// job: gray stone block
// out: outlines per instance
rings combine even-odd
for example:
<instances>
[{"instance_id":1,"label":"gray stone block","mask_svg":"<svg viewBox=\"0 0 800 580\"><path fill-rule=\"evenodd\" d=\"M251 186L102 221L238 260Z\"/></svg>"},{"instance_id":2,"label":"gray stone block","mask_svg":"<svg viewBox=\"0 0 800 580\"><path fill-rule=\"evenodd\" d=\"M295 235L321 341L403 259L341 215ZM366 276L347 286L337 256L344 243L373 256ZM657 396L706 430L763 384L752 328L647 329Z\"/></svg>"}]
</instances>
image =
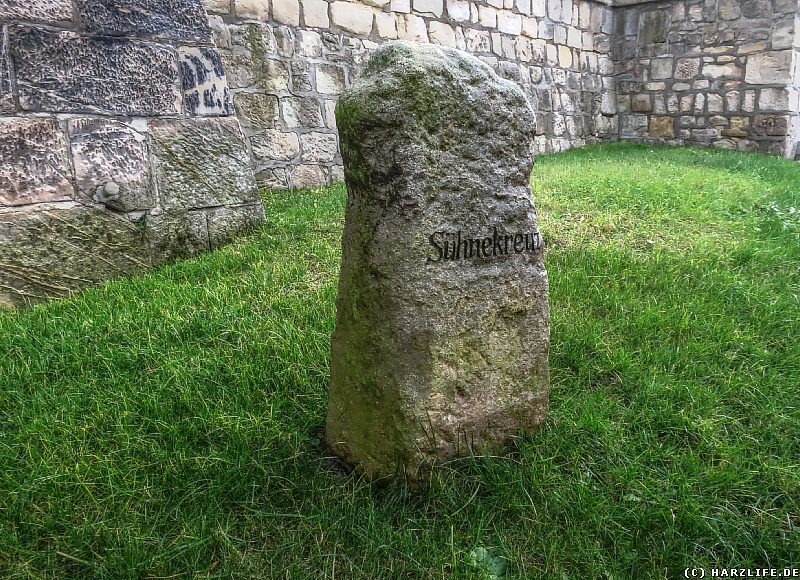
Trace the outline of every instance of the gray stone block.
<instances>
[{"instance_id":1,"label":"gray stone block","mask_svg":"<svg viewBox=\"0 0 800 580\"><path fill-rule=\"evenodd\" d=\"M108 209L120 212L128 212L153 208L155 204L146 139L146 135L118 121L99 118L70 119L68 126L70 144L75 170L77 192L89 203L104 203ZM106 196L98 193L98 189L110 182L118 184L120 191L113 199L103 201Z\"/></svg>"},{"instance_id":2,"label":"gray stone block","mask_svg":"<svg viewBox=\"0 0 800 580\"><path fill-rule=\"evenodd\" d=\"M662 10L655 10L642 13L639 19L638 27L637 44L640 46L644 46L666 42L670 21L670 12Z\"/></svg>"},{"instance_id":3,"label":"gray stone block","mask_svg":"<svg viewBox=\"0 0 800 580\"><path fill-rule=\"evenodd\" d=\"M0 4L0 20L15 20L34 21L52 24L61 24L72 20L73 16L72 4L71 0L3 0Z\"/></svg>"},{"instance_id":4,"label":"gray stone block","mask_svg":"<svg viewBox=\"0 0 800 580\"><path fill-rule=\"evenodd\" d=\"M152 37L176 40L191 40L211 42L211 32L206 13L201 0L75 0L82 25L90 33L114 36Z\"/></svg>"},{"instance_id":5,"label":"gray stone block","mask_svg":"<svg viewBox=\"0 0 800 580\"><path fill-rule=\"evenodd\" d=\"M182 83L184 94L184 107L187 114L194 116L228 116L234 114L234 107L231 93L227 84L225 72L219 52L213 48L182 47L178 51Z\"/></svg>"},{"instance_id":6,"label":"gray stone block","mask_svg":"<svg viewBox=\"0 0 800 580\"><path fill-rule=\"evenodd\" d=\"M105 113L148 116L181 112L182 96L179 82L176 53L169 47L151 43L105 38L86 38L71 32L51 32L39 29L11 26L9 30L9 42L14 65L21 109L27 111L86 113Z\"/></svg>"},{"instance_id":7,"label":"gray stone block","mask_svg":"<svg viewBox=\"0 0 800 580\"><path fill-rule=\"evenodd\" d=\"M0 205L16 206L46 202L68 201L72 198L73 188L66 140L61 128L54 118L33 118L9 117L0 119Z\"/></svg>"},{"instance_id":8,"label":"gray stone block","mask_svg":"<svg viewBox=\"0 0 800 580\"><path fill-rule=\"evenodd\" d=\"M150 122L150 144L154 162L153 169L162 208L169 212L184 211L188 209L252 203L259 201L258 193L245 141L238 122L235 118L206 118L200 119L154 120Z\"/></svg>"}]
</instances>

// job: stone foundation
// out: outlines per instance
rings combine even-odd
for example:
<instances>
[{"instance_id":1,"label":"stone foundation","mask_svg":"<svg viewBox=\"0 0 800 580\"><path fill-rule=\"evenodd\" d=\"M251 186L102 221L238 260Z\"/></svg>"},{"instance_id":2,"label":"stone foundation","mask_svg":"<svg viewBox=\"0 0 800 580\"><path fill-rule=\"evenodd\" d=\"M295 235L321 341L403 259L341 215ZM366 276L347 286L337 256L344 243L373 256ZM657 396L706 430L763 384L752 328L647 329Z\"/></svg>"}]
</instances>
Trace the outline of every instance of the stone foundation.
<instances>
[{"instance_id":1,"label":"stone foundation","mask_svg":"<svg viewBox=\"0 0 800 580\"><path fill-rule=\"evenodd\" d=\"M222 63L201 0L137 0L135 11L104 0L77 0L75 15L72 0L0 0L0 231L0 306L20 306L68 293L106 279L128 274L221 245L241 230L265 219L250 161L249 145L236 118Z\"/></svg>"}]
</instances>

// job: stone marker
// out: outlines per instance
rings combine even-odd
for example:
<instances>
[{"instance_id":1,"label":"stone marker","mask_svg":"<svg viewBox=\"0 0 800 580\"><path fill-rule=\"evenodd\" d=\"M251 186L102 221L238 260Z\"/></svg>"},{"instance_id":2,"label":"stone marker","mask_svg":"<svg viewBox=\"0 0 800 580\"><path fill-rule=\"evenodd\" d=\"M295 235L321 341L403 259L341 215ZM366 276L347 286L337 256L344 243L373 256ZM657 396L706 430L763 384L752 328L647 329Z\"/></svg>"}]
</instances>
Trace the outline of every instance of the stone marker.
<instances>
[{"instance_id":1,"label":"stone marker","mask_svg":"<svg viewBox=\"0 0 800 580\"><path fill-rule=\"evenodd\" d=\"M501 448L543 421L547 407L549 334L548 284L530 185L534 115L518 85L498 77L485 63L463 52L426 44L396 42L383 45L374 53L362 77L343 94L335 110L348 193L335 331L332 337L332 363L326 442L337 455L372 478L403 472L412 483L426 477L435 462Z\"/></svg>"}]
</instances>

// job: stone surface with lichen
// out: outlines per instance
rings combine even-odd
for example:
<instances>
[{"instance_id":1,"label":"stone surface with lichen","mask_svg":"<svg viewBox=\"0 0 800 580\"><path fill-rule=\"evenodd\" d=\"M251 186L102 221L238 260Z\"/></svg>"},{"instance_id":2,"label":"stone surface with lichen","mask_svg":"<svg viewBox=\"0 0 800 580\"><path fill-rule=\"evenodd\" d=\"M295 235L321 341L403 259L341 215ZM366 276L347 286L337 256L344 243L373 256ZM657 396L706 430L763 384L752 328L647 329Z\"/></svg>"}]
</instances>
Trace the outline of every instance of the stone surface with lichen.
<instances>
[{"instance_id":1,"label":"stone surface with lichen","mask_svg":"<svg viewBox=\"0 0 800 580\"><path fill-rule=\"evenodd\" d=\"M346 462L374 478L402 472L412 481L423 480L436 462L506 446L522 432L537 428L545 416L548 398L549 307L547 278L541 245L536 251L443 260L430 241L432 233L461 231L474 236L538 231L530 184L534 115L524 95L514 83L498 77L488 66L465 52L397 41L377 49L363 75L341 97L336 112L348 194L335 332L332 338L332 362L326 443Z\"/></svg>"}]
</instances>

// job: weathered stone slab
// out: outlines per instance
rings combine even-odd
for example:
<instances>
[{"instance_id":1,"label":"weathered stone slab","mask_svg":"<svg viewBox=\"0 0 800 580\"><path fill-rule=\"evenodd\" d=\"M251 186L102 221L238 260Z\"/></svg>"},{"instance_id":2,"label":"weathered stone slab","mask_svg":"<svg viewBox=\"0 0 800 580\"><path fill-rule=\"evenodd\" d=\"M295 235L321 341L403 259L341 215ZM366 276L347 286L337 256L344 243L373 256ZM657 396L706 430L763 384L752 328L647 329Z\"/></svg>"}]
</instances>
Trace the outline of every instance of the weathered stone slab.
<instances>
[{"instance_id":1,"label":"weathered stone slab","mask_svg":"<svg viewBox=\"0 0 800 580\"><path fill-rule=\"evenodd\" d=\"M0 214L3 226L0 230L0 305L23 306L54 297L59 297L111 278L126 276L152 265L146 248L145 233L129 221L108 212L76 204L71 207L45 210L35 209Z\"/></svg>"},{"instance_id":2,"label":"weathered stone slab","mask_svg":"<svg viewBox=\"0 0 800 580\"><path fill-rule=\"evenodd\" d=\"M753 84L788 84L791 73L792 51L786 50L750 55L748 58L745 73L745 82Z\"/></svg>"},{"instance_id":3,"label":"weathered stone slab","mask_svg":"<svg viewBox=\"0 0 800 580\"><path fill-rule=\"evenodd\" d=\"M49 32L44 30L24 27L9 27L9 37L21 108L26 111L68 112L77 113L107 113L150 116L181 112L182 99L175 51L169 47L151 43L103 38L87 38L71 32Z\"/></svg>"},{"instance_id":4,"label":"weathered stone slab","mask_svg":"<svg viewBox=\"0 0 800 580\"><path fill-rule=\"evenodd\" d=\"M51 118L30 118L10 117L0 119L0 205L15 206L46 202L53 202L70 200L73 193L73 187L70 178L71 173L65 137L57 121Z\"/></svg>"},{"instance_id":5,"label":"weathered stone slab","mask_svg":"<svg viewBox=\"0 0 800 580\"><path fill-rule=\"evenodd\" d=\"M111 211L126 212L155 208L155 197L151 181L146 135L118 121L98 118L70 119L68 126L70 146L74 162L77 191L89 203L102 203ZM97 192L110 182L119 186L119 193L109 198L104 191Z\"/></svg>"},{"instance_id":6,"label":"weathered stone slab","mask_svg":"<svg viewBox=\"0 0 800 580\"><path fill-rule=\"evenodd\" d=\"M115 36L153 37L176 40L188 40L211 41L211 33L203 3L198 0L75 0L83 27L90 33Z\"/></svg>"},{"instance_id":7,"label":"weathered stone slab","mask_svg":"<svg viewBox=\"0 0 800 580\"><path fill-rule=\"evenodd\" d=\"M549 311L547 278L530 185L535 117L518 85L497 76L488 65L464 53L431 45L401 42L382 45L374 54L363 76L341 97L336 112L348 193L336 326L332 339L332 365L326 440L335 453L370 476L380 478L402 470L412 480L420 479L438 461L509 445L522 429L532 430L544 420L548 398Z\"/></svg>"},{"instance_id":8,"label":"weathered stone slab","mask_svg":"<svg viewBox=\"0 0 800 580\"><path fill-rule=\"evenodd\" d=\"M54 24L71 21L73 16L71 0L3 0L0 4L0 20L18 20L33 21Z\"/></svg>"},{"instance_id":9,"label":"weathered stone slab","mask_svg":"<svg viewBox=\"0 0 800 580\"><path fill-rule=\"evenodd\" d=\"M14 112L16 108L11 77L11 67L8 46L7 31L5 27L0 28L0 113L9 113Z\"/></svg>"},{"instance_id":10,"label":"weathered stone slab","mask_svg":"<svg viewBox=\"0 0 800 580\"><path fill-rule=\"evenodd\" d=\"M168 212L183 211L187 209L256 203L259 199L254 175L250 165L246 144L238 122L235 118L155 120L150 122L150 136L154 175L163 209Z\"/></svg>"},{"instance_id":11,"label":"weathered stone slab","mask_svg":"<svg viewBox=\"0 0 800 580\"><path fill-rule=\"evenodd\" d=\"M219 52L212 48L204 48L184 47L179 50L181 76L184 93L184 107L187 114L195 116L228 116L234 113L233 100L226 79L225 73Z\"/></svg>"}]
</instances>

